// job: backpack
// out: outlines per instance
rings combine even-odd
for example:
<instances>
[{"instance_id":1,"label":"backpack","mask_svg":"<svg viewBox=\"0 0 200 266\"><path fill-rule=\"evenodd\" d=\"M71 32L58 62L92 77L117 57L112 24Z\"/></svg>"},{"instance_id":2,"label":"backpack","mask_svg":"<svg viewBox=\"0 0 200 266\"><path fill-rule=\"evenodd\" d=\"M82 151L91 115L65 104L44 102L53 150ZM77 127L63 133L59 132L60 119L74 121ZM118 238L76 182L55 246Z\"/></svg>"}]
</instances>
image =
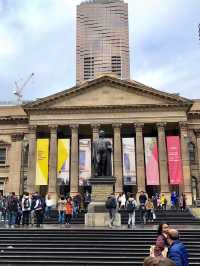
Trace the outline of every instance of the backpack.
<instances>
[{"instance_id":1,"label":"backpack","mask_svg":"<svg viewBox=\"0 0 200 266\"><path fill-rule=\"evenodd\" d=\"M111 198L108 198L106 201L105 206L107 209L111 208Z\"/></svg>"},{"instance_id":2,"label":"backpack","mask_svg":"<svg viewBox=\"0 0 200 266\"><path fill-rule=\"evenodd\" d=\"M135 208L135 203L131 202L130 201L127 205L127 212L130 213L134 212Z\"/></svg>"},{"instance_id":3,"label":"backpack","mask_svg":"<svg viewBox=\"0 0 200 266\"><path fill-rule=\"evenodd\" d=\"M106 204L105 205L107 209L116 208L117 206L116 202L114 198L109 198L106 200Z\"/></svg>"},{"instance_id":4,"label":"backpack","mask_svg":"<svg viewBox=\"0 0 200 266\"><path fill-rule=\"evenodd\" d=\"M24 203L24 209L29 209L30 207L30 202L28 198L25 198Z\"/></svg>"}]
</instances>

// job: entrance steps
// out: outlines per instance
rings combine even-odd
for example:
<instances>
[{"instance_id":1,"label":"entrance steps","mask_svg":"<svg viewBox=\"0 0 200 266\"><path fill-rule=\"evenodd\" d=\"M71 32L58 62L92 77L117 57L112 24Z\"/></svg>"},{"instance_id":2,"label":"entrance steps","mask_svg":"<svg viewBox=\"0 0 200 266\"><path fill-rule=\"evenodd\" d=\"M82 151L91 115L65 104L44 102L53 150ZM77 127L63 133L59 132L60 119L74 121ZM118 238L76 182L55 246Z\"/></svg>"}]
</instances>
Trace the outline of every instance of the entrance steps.
<instances>
[{"instance_id":1,"label":"entrance steps","mask_svg":"<svg viewBox=\"0 0 200 266\"><path fill-rule=\"evenodd\" d=\"M117 265L142 266L144 258L149 254L150 245L155 243L156 235L156 230L116 230L74 229L10 229L0 229L0 250L1 254L0 265L8 266L25 265L56 265L62 266L77 265L90 265L94 266L101 265ZM180 233L181 239L187 247L190 257L190 266L200 265L200 229L198 230L181 230Z\"/></svg>"}]
</instances>

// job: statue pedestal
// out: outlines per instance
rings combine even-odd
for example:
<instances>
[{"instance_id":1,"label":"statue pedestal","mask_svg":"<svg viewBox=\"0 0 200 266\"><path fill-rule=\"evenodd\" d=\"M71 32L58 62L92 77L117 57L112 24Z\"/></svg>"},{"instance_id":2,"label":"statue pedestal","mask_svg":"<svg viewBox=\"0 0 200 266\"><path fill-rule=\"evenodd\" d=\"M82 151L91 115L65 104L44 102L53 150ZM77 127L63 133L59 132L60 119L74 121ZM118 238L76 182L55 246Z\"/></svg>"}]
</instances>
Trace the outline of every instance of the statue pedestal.
<instances>
[{"instance_id":1,"label":"statue pedestal","mask_svg":"<svg viewBox=\"0 0 200 266\"><path fill-rule=\"evenodd\" d=\"M88 226L97 227L101 227L108 226L109 224L109 214L106 208L105 207L105 203L109 195L114 192L114 187L116 180L116 178L112 177L95 177L97 178L92 178L91 177L90 182L92 186L92 194L91 196L92 200L88 207L88 212L85 216L85 225ZM117 212L116 217L114 224L116 226L121 226L121 217L119 213L118 214Z\"/></svg>"}]
</instances>

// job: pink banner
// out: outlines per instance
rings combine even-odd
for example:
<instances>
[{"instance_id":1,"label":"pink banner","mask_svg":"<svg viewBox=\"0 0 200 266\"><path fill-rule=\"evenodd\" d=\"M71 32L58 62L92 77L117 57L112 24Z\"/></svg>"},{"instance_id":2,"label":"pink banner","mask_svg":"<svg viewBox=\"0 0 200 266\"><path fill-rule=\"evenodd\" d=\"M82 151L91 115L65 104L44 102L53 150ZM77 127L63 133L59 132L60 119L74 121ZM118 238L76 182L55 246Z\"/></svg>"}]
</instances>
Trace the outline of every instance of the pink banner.
<instances>
[{"instance_id":1,"label":"pink banner","mask_svg":"<svg viewBox=\"0 0 200 266\"><path fill-rule=\"evenodd\" d=\"M159 168L158 155L158 151L157 138L155 137L146 137L145 139L144 137L145 151L145 157L146 173L146 177L147 185L159 185Z\"/></svg>"},{"instance_id":2,"label":"pink banner","mask_svg":"<svg viewBox=\"0 0 200 266\"><path fill-rule=\"evenodd\" d=\"M183 179L183 173L182 166L181 153L180 140L179 136L168 136L167 139L167 146L168 160L169 174L170 180L170 184L174 185L178 185L182 183Z\"/></svg>"}]
</instances>

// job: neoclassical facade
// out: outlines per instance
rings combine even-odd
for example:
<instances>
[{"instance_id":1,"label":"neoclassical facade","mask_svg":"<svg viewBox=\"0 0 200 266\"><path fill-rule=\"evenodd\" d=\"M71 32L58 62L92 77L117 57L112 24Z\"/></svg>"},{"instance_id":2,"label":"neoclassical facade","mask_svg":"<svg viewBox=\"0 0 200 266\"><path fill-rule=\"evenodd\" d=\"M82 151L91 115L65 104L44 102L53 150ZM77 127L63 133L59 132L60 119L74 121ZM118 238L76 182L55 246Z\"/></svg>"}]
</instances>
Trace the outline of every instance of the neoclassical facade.
<instances>
[{"instance_id":1,"label":"neoclassical facade","mask_svg":"<svg viewBox=\"0 0 200 266\"><path fill-rule=\"evenodd\" d=\"M156 191L169 195L171 191L175 189L186 194L190 203L198 197L200 192L200 100L193 101L174 94L162 92L134 81L121 80L109 75L105 75L98 78L58 93L29 103L21 106L0 106L0 189L4 194L13 191L20 195L25 190L31 192L44 190L54 195L59 194L57 174L58 139L70 138L70 160L68 189L72 195L83 190L79 180L80 159L79 154L79 139L88 139L92 142L98 138L99 129L104 129L107 137L113 139L113 176L116 177L115 192L119 193L127 189L136 193L142 190L150 194ZM145 161L144 138L149 136L157 138L158 150L159 183L156 187L147 185ZM182 168L182 182L178 185L170 185L169 166L166 141L167 136L179 136ZM48 176L48 184L44 186L36 186L36 152L37 139L49 139ZM135 159L136 183L128 185L124 183L123 168L123 151L122 138L135 138Z\"/></svg>"}]
</instances>

